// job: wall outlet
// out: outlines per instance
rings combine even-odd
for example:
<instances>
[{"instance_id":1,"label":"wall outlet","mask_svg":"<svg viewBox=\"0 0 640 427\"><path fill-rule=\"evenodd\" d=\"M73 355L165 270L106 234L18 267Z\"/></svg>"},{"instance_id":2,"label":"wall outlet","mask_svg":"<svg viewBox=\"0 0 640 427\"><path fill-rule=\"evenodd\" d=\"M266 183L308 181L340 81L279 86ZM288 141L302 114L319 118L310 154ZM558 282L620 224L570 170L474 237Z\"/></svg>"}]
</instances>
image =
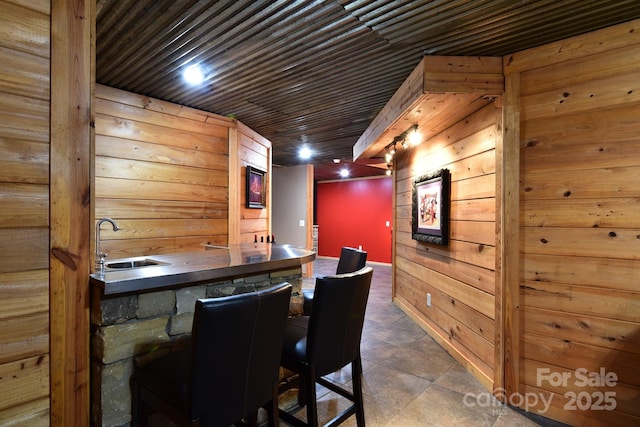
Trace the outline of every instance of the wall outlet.
<instances>
[{"instance_id":1,"label":"wall outlet","mask_svg":"<svg viewBox=\"0 0 640 427\"><path fill-rule=\"evenodd\" d=\"M429 293L427 293L426 299L426 303L427 307L431 307L432 303L431 302L431 294Z\"/></svg>"},{"instance_id":2,"label":"wall outlet","mask_svg":"<svg viewBox=\"0 0 640 427\"><path fill-rule=\"evenodd\" d=\"M305 225L305 220L301 220L303 219L299 220L299 225L300 227L304 227Z\"/></svg>"}]
</instances>

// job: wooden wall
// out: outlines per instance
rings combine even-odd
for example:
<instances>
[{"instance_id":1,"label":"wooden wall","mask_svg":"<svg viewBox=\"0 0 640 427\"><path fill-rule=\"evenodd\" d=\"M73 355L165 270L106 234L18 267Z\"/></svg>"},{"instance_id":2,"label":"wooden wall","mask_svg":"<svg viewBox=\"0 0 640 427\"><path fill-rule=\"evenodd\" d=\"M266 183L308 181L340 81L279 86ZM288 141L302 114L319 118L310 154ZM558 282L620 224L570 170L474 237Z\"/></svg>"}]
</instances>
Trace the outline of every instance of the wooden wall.
<instances>
[{"instance_id":1,"label":"wooden wall","mask_svg":"<svg viewBox=\"0 0 640 427\"><path fill-rule=\"evenodd\" d=\"M229 218L229 132L237 126L235 120L99 85L96 87L95 188L95 218L109 217L115 219L122 230L114 233L108 223L102 226L102 250L108 253L110 259L123 257L197 250L202 250L204 244L224 245L228 244Z\"/></svg>"},{"instance_id":2,"label":"wooden wall","mask_svg":"<svg viewBox=\"0 0 640 427\"><path fill-rule=\"evenodd\" d=\"M49 288L48 284L49 242L49 146L50 36L50 13L49 0L28 2L0 0L0 119L0 230L0 426L13 421L19 425L49 425Z\"/></svg>"},{"instance_id":3,"label":"wooden wall","mask_svg":"<svg viewBox=\"0 0 640 427\"><path fill-rule=\"evenodd\" d=\"M500 111L493 103L406 153L397 160L395 176L396 182L395 198L394 299L425 328L488 388L492 389L494 376L495 304L496 282L496 144ZM411 238L412 184L418 176L446 167L451 173L451 229L449 246L441 246L417 242ZM431 293L432 307L426 307L426 294Z\"/></svg>"},{"instance_id":4,"label":"wooden wall","mask_svg":"<svg viewBox=\"0 0 640 427\"><path fill-rule=\"evenodd\" d=\"M271 161L272 155L271 142L241 123L238 123L238 158L240 183L238 191L234 193L234 197L239 196L235 203L240 213L240 218L237 242L244 243L253 242L256 235L259 241L262 235L266 241L266 236L271 234L271 190L272 186L271 169ZM246 208L246 166L251 166L266 172L267 188L266 209Z\"/></svg>"},{"instance_id":5,"label":"wooden wall","mask_svg":"<svg viewBox=\"0 0 640 427\"><path fill-rule=\"evenodd\" d=\"M102 228L102 249L112 258L197 250L201 250L204 244L225 245L230 243L253 242L255 235L264 236L270 233L271 142L237 120L99 85L96 89L95 186L95 218L112 217L123 230L115 232L105 223ZM245 189L246 165L267 171L267 209L246 209Z\"/></svg>"},{"instance_id":6,"label":"wooden wall","mask_svg":"<svg viewBox=\"0 0 640 427\"><path fill-rule=\"evenodd\" d=\"M521 269L519 286L520 325L519 392L543 395L553 400L547 416L573 425L640 425L640 215L640 20L505 57L505 74L519 89L520 115L520 206ZM617 375L616 385L582 386L580 369L584 369L597 381L603 372ZM538 375L546 372L567 375L567 381L555 383Z\"/></svg>"}]
</instances>

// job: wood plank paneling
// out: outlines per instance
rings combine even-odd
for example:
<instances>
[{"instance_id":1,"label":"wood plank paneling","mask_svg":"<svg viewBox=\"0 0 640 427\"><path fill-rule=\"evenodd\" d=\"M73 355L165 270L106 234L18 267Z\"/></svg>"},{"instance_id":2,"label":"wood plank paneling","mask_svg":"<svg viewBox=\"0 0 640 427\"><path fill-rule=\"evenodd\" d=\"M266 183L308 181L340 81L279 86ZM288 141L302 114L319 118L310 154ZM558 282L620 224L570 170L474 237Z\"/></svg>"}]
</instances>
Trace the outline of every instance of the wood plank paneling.
<instances>
[{"instance_id":1,"label":"wood plank paneling","mask_svg":"<svg viewBox=\"0 0 640 427\"><path fill-rule=\"evenodd\" d=\"M50 106L50 1L39 0L31 2L0 0L0 121L0 228L0 425L50 426L49 339L49 170L50 133L49 128Z\"/></svg>"},{"instance_id":2,"label":"wood plank paneling","mask_svg":"<svg viewBox=\"0 0 640 427\"><path fill-rule=\"evenodd\" d=\"M603 387L595 390L591 388L587 390L582 387L566 392L560 389L550 393L547 389L526 385L522 393L538 397L538 404L532 404L528 406L528 410L535 413L544 413L546 417L575 425L590 427L611 426L621 427L634 426L640 424L640 417L636 416L638 406L629 406L628 402L632 401L638 395L638 390L621 383L616 383L615 387ZM536 372L537 368L570 376L573 380L566 383L573 385L575 381L575 371L569 370L556 366L533 362L525 364L526 372ZM596 411L589 411L579 410L579 407L589 406L589 402L584 394L581 400L575 400L579 393L594 393L596 397L591 399L600 409ZM615 419L610 416L610 410L605 408L610 408L615 404L617 411ZM526 377L527 384L535 384L536 378ZM615 393L615 395L609 394L606 401L604 399L605 393ZM549 402L548 408L540 402ZM600 393L604 398L600 401Z\"/></svg>"},{"instance_id":3,"label":"wood plank paneling","mask_svg":"<svg viewBox=\"0 0 640 427\"><path fill-rule=\"evenodd\" d=\"M527 121L522 125L527 138L522 150L522 159L530 173L544 173L560 169L567 170L592 169L594 164L604 167L621 168L635 165L635 157L640 155L640 148L637 143L637 136L631 123L635 122L640 114L640 103L622 108L613 108L568 115L561 121L552 116ZM573 161L567 162L570 157Z\"/></svg>"},{"instance_id":4,"label":"wood plank paneling","mask_svg":"<svg viewBox=\"0 0 640 427\"><path fill-rule=\"evenodd\" d=\"M586 82L544 92L538 92L521 97L521 117L525 120L535 119L552 115L576 114L601 109L616 107L622 107L636 103L640 100L640 84L637 78L637 72L633 72L615 76L611 76L595 81Z\"/></svg>"},{"instance_id":5,"label":"wood plank paneling","mask_svg":"<svg viewBox=\"0 0 640 427\"><path fill-rule=\"evenodd\" d=\"M182 218L205 219L227 219L227 203L223 202L191 201L165 200L112 199L107 200L97 200L95 206L95 217L104 217L110 215L125 219L149 219L153 218L160 219L169 219L178 217Z\"/></svg>"},{"instance_id":6,"label":"wood plank paneling","mask_svg":"<svg viewBox=\"0 0 640 427\"><path fill-rule=\"evenodd\" d=\"M466 218L472 218L477 221L491 221L495 216L495 201L489 197L485 199L476 199L468 200L452 201L451 205L450 214L452 220L463 220ZM410 214L405 217L410 219Z\"/></svg>"},{"instance_id":7,"label":"wood plank paneling","mask_svg":"<svg viewBox=\"0 0 640 427\"><path fill-rule=\"evenodd\" d=\"M582 368L586 369L590 372L599 372L602 367L607 372L615 372L619 381L627 384L636 386L640 384L640 373L637 368L640 363L640 358L637 353L620 353L616 356L612 355L610 350L602 347L592 346L574 341L525 333L522 337L524 353L528 355L530 359L540 361L553 362L568 369L576 370ZM611 418L615 419L615 414ZM578 366L581 368L573 368Z\"/></svg>"},{"instance_id":8,"label":"wood plank paneling","mask_svg":"<svg viewBox=\"0 0 640 427\"><path fill-rule=\"evenodd\" d=\"M102 232L102 248L113 258L195 250L204 250L203 245L210 242L221 245L228 244L229 212L229 129L236 126L235 121L173 104L98 85L96 91L95 192L95 218L112 217L122 229L116 233L106 226Z\"/></svg>"},{"instance_id":9,"label":"wood plank paneling","mask_svg":"<svg viewBox=\"0 0 640 427\"><path fill-rule=\"evenodd\" d=\"M495 223L487 221L486 222L472 221L458 221L452 220L450 223L450 235L452 239L462 241L478 243L482 245L487 245L491 246L495 245Z\"/></svg>"},{"instance_id":10,"label":"wood plank paneling","mask_svg":"<svg viewBox=\"0 0 640 427\"><path fill-rule=\"evenodd\" d=\"M523 311L527 321L523 326L524 333L530 333L545 336L551 336L561 339L572 340L579 336L579 341L587 344L611 349L624 350L631 348L640 348L640 336L636 334L637 324L633 322L596 316L591 313L582 315L575 313L568 313L564 311L555 310L551 307L544 307L538 308L531 304L526 307Z\"/></svg>"},{"instance_id":11,"label":"wood plank paneling","mask_svg":"<svg viewBox=\"0 0 640 427\"><path fill-rule=\"evenodd\" d=\"M271 211L271 142L239 122L237 135L238 141L238 173L240 177L240 196L237 201L239 207L238 211L240 216L239 233L239 242L244 243L253 242L256 235L259 241L261 237L271 236L271 219L269 215ZM266 172L266 184L267 192L266 209L250 209L246 207L246 194L244 190L246 181L246 166L251 166Z\"/></svg>"},{"instance_id":12,"label":"wood plank paneling","mask_svg":"<svg viewBox=\"0 0 640 427\"><path fill-rule=\"evenodd\" d=\"M207 186L157 181L148 181L115 179L96 177L95 181L97 189L95 193L97 198L107 198L111 197L119 199L131 199L138 200L142 199L155 200L189 201L200 200L208 202L227 202L227 195L228 189L224 187Z\"/></svg>"},{"instance_id":13,"label":"wood plank paneling","mask_svg":"<svg viewBox=\"0 0 640 427\"><path fill-rule=\"evenodd\" d=\"M51 4L50 0L4 0L6 1L38 12L47 15L49 15L51 11Z\"/></svg>"},{"instance_id":14,"label":"wood plank paneling","mask_svg":"<svg viewBox=\"0 0 640 427\"><path fill-rule=\"evenodd\" d=\"M0 223L7 227L44 227L48 226L49 220L49 189L47 185L17 184L4 184L0 183Z\"/></svg>"},{"instance_id":15,"label":"wood plank paneling","mask_svg":"<svg viewBox=\"0 0 640 427\"><path fill-rule=\"evenodd\" d=\"M50 57L49 43L50 39L50 19L48 10L44 13L22 5L7 1L1 0L0 7L3 16L0 22L0 45L10 48L10 49L47 59ZM48 78L48 70L46 73Z\"/></svg>"},{"instance_id":16,"label":"wood plank paneling","mask_svg":"<svg viewBox=\"0 0 640 427\"><path fill-rule=\"evenodd\" d=\"M636 214L640 211L640 198L608 198L606 196L602 198L573 200L569 198L550 200L525 200L522 207L522 223L528 227L563 227L582 228L591 227L616 228L625 227L640 228L640 215Z\"/></svg>"},{"instance_id":17,"label":"wood plank paneling","mask_svg":"<svg viewBox=\"0 0 640 427\"><path fill-rule=\"evenodd\" d=\"M228 238L228 243L232 244L240 242L240 227L241 195L242 191L241 170L241 164L239 158L239 133L237 128L229 128L229 160L228 164L229 172L229 187L239 189L239 191L229 191L229 218L232 219L229 223Z\"/></svg>"},{"instance_id":18,"label":"wood plank paneling","mask_svg":"<svg viewBox=\"0 0 640 427\"><path fill-rule=\"evenodd\" d=\"M522 267L520 275L521 323L520 334L523 344L520 363L521 392L547 393L555 399L546 415L572 425L633 425L640 421L637 397L640 393L640 378L637 367L640 362L640 278L638 266L640 259L640 189L637 184L640 174L640 100L638 96L640 41L631 29L637 27L637 21L517 54L513 64L521 71L522 89L520 220ZM553 373L575 375L576 370L587 368L597 379L602 369L618 376L614 387L575 387L574 380L552 386L548 381L539 384L537 370L542 367ZM568 393L587 393L582 396L595 398L604 391L614 393L615 408L600 410L586 399L582 409L567 410Z\"/></svg>"},{"instance_id":19,"label":"wood plank paneling","mask_svg":"<svg viewBox=\"0 0 640 427\"><path fill-rule=\"evenodd\" d=\"M47 310L42 312L26 316L0 320L0 345L2 348L0 355L0 364L48 353L49 349L49 312Z\"/></svg>"},{"instance_id":20,"label":"wood plank paneling","mask_svg":"<svg viewBox=\"0 0 640 427\"><path fill-rule=\"evenodd\" d=\"M47 396L30 402L27 404L17 405L0 412L0 423L4 423L9 425L13 425L23 427L33 427L50 426L49 399Z\"/></svg>"},{"instance_id":21,"label":"wood plank paneling","mask_svg":"<svg viewBox=\"0 0 640 427\"><path fill-rule=\"evenodd\" d=\"M199 151L217 153L226 153L226 138L215 134L208 135L194 132L182 129L173 129L169 127L145 122L138 121L124 117L110 116L103 114L101 110L97 110L96 121L96 134L144 142L151 142L158 144L190 150L195 153ZM215 126L214 129L219 133L219 127ZM217 147L224 144L225 148ZM123 115L128 110L123 110Z\"/></svg>"},{"instance_id":22,"label":"wood plank paneling","mask_svg":"<svg viewBox=\"0 0 640 427\"><path fill-rule=\"evenodd\" d=\"M395 174L395 218L394 299L415 317L421 324L486 386L492 389L494 374L495 353L496 231L496 155L495 151L497 134L495 105L491 104L469 116L400 156L396 162ZM449 244L445 246L420 243L411 238L412 184L418 176L444 167L451 171L451 190L452 218ZM426 293L431 294L432 307L426 307Z\"/></svg>"},{"instance_id":23,"label":"wood plank paneling","mask_svg":"<svg viewBox=\"0 0 640 427\"><path fill-rule=\"evenodd\" d=\"M542 173L528 173L523 179L523 185L521 189L523 200L539 199L558 200L563 198L580 199L607 197L637 197L637 185L635 185L640 174L640 169L637 165L632 167L604 168L599 167L588 170L566 170L561 169Z\"/></svg>"},{"instance_id":24,"label":"wood plank paneling","mask_svg":"<svg viewBox=\"0 0 640 427\"><path fill-rule=\"evenodd\" d=\"M491 367L487 365L477 356L460 345L459 341L450 339L450 335L437 324L417 309L418 300L417 297L418 292L413 292L410 290L397 294L393 301L400 306L411 318L424 328L430 331L430 336L443 347L448 349L449 353L466 369L475 376L482 385L488 389L492 388L494 374Z\"/></svg>"},{"instance_id":25,"label":"wood plank paneling","mask_svg":"<svg viewBox=\"0 0 640 427\"><path fill-rule=\"evenodd\" d=\"M48 135L39 134L39 135L32 133L28 136L37 138L38 142L16 139L4 136L3 131L8 129L0 129L0 151L4 154L0 160L0 182L28 183L35 184L43 184L48 185L49 181L49 152ZM10 133L14 133L14 129L9 129Z\"/></svg>"},{"instance_id":26,"label":"wood plank paneling","mask_svg":"<svg viewBox=\"0 0 640 427\"><path fill-rule=\"evenodd\" d=\"M536 228L527 228L522 234L522 244L524 252L532 254L545 254L563 256L578 256L611 258L633 260L640 260L640 229L628 227L615 228L571 228L549 227L538 227Z\"/></svg>"},{"instance_id":27,"label":"wood plank paneling","mask_svg":"<svg viewBox=\"0 0 640 427\"><path fill-rule=\"evenodd\" d=\"M614 290L633 291L638 290L638 271L637 262L631 262L626 259L616 259L605 257L590 257L574 256L569 254L557 255L526 254L521 272L521 280L549 283L557 283L588 286Z\"/></svg>"},{"instance_id":28,"label":"wood plank paneling","mask_svg":"<svg viewBox=\"0 0 640 427\"><path fill-rule=\"evenodd\" d=\"M406 261L402 259L398 259L397 266L398 271L403 271L407 274L416 277L429 284L454 300L473 308L482 314L489 318L493 318L494 314L493 299L492 295L475 288L467 286L466 284L453 279L435 270L425 268L415 263Z\"/></svg>"},{"instance_id":29,"label":"wood plank paneling","mask_svg":"<svg viewBox=\"0 0 640 427\"><path fill-rule=\"evenodd\" d=\"M423 94L425 61L421 61L413 70L394 94L381 110L373 121L362 134L356 143L353 148L353 157L357 158L368 150L374 151L382 149L385 145L372 149L370 148L373 142L379 140L381 135L385 133L400 117L403 113L411 108L419 99Z\"/></svg>"},{"instance_id":30,"label":"wood plank paneling","mask_svg":"<svg viewBox=\"0 0 640 427\"><path fill-rule=\"evenodd\" d=\"M489 95L501 94L503 90L502 57L470 57L438 56L425 56L406 79L354 145L353 149L354 159L361 156L374 157L383 153L385 145L393 141L395 135L399 135L415 123L419 125L420 131L426 139L430 139L443 132L453 123L458 122L491 102Z\"/></svg>"},{"instance_id":31,"label":"wood plank paneling","mask_svg":"<svg viewBox=\"0 0 640 427\"><path fill-rule=\"evenodd\" d=\"M421 303L421 296L427 292L432 293L432 302L437 306L427 312L421 310L420 315L437 327L440 333L446 337L447 341L468 359L480 360L479 367L489 378L492 374L493 352L493 345L485 336L493 337L494 332L493 328L482 329L474 324L478 316L465 307L461 310L454 308L455 304L448 302L449 298L446 294L439 292L437 286L424 286L425 283L399 273L399 293L415 310L420 310ZM473 352L468 351L473 348Z\"/></svg>"},{"instance_id":32,"label":"wood plank paneling","mask_svg":"<svg viewBox=\"0 0 640 427\"><path fill-rule=\"evenodd\" d=\"M233 122L229 120L225 125L220 125L206 121L207 116L199 116L193 115L189 117L177 116L175 109L169 108L162 110L152 110L137 105L129 105L126 100L120 100L116 99L108 100L103 97L96 100L96 108L100 111L101 115L127 119L136 122L168 128L169 136L178 131L188 132L190 138L178 142L193 144L201 142L195 135L201 134L205 136L202 146L197 148L204 150L208 148L212 152L224 153L228 150L224 144L215 144L220 140L225 141L228 136L228 127L233 126ZM147 129L138 125L137 131L142 137ZM111 88L113 98L116 92ZM154 136L150 141L158 141ZM109 117L102 117L103 120L109 120ZM149 114L150 110L154 114Z\"/></svg>"},{"instance_id":33,"label":"wood plank paneling","mask_svg":"<svg viewBox=\"0 0 640 427\"><path fill-rule=\"evenodd\" d=\"M0 46L0 56L3 60L0 64L0 91L42 100L48 100L49 94L49 61L45 58L38 58L30 53L21 52L8 48Z\"/></svg>"},{"instance_id":34,"label":"wood plank paneling","mask_svg":"<svg viewBox=\"0 0 640 427\"><path fill-rule=\"evenodd\" d=\"M227 218L213 219L207 218L203 219L191 218L181 221L174 219L155 219L118 220L119 231L115 232L110 228L106 227L102 230L101 237L103 241L113 240L113 245L116 246L116 240L125 240L158 238L167 238L203 236L226 234L227 226Z\"/></svg>"},{"instance_id":35,"label":"wood plank paneling","mask_svg":"<svg viewBox=\"0 0 640 427\"><path fill-rule=\"evenodd\" d=\"M159 181L169 183L176 183L209 186L228 187L228 171L212 170L183 166L171 165L160 163L154 163L123 159L118 159L106 157L102 157L96 160L95 171L96 176L115 179L149 181Z\"/></svg>"},{"instance_id":36,"label":"wood plank paneling","mask_svg":"<svg viewBox=\"0 0 640 427\"><path fill-rule=\"evenodd\" d=\"M123 230L114 232L106 227L102 233L102 246L111 258L167 253L178 251L202 250L205 243L225 245L233 241L252 242L255 235L265 236L270 233L269 209L249 209L245 208L244 189L247 164L267 172L267 191L270 198L271 143L241 123L231 119L99 85L96 90L95 189L95 217L113 217Z\"/></svg>"},{"instance_id":37,"label":"wood plank paneling","mask_svg":"<svg viewBox=\"0 0 640 427\"><path fill-rule=\"evenodd\" d=\"M48 311L49 306L48 289L48 269L25 271L10 273L0 273L0 319L9 319L14 317L27 315L45 311Z\"/></svg>"},{"instance_id":38,"label":"wood plank paneling","mask_svg":"<svg viewBox=\"0 0 640 427\"><path fill-rule=\"evenodd\" d=\"M640 291L615 291L594 287L566 285L556 283L534 282L523 282L522 287L522 300L526 307L546 308L568 313L604 317L610 319L623 320L640 323ZM613 329L611 333L617 333Z\"/></svg>"},{"instance_id":39,"label":"wood plank paneling","mask_svg":"<svg viewBox=\"0 0 640 427\"><path fill-rule=\"evenodd\" d=\"M19 95L5 94L0 99L0 114L7 118L0 123L0 132L4 135L20 139L35 139L30 135L48 135L49 123L48 115L49 113L49 102L45 100L37 99Z\"/></svg>"},{"instance_id":40,"label":"wood plank paneling","mask_svg":"<svg viewBox=\"0 0 640 427\"><path fill-rule=\"evenodd\" d=\"M444 255L434 253L431 247L422 247L416 242L412 240L411 245L407 244L398 244L396 248L397 254L401 257L428 268L436 270L449 277L477 288L492 295L495 291L495 275L492 269L478 269L476 265L471 264L448 257Z\"/></svg>"},{"instance_id":41,"label":"wood plank paneling","mask_svg":"<svg viewBox=\"0 0 640 427\"><path fill-rule=\"evenodd\" d=\"M219 235L184 237L155 238L110 240L104 241L101 245L102 250L108 254L109 259L113 259L112 254L117 253L119 257L135 257L142 253L159 254L169 254L179 252L198 250L202 250L205 244L211 244L221 246L227 245L227 233Z\"/></svg>"},{"instance_id":42,"label":"wood plank paneling","mask_svg":"<svg viewBox=\"0 0 640 427\"><path fill-rule=\"evenodd\" d=\"M637 45L640 41L640 33L638 29L640 23L636 20L594 32L570 38L557 42L515 53L507 56L504 61L504 73L509 74L537 69L543 66L554 66L558 64L566 65L574 61L594 55L600 55L621 48Z\"/></svg>"},{"instance_id":43,"label":"wood plank paneling","mask_svg":"<svg viewBox=\"0 0 640 427\"><path fill-rule=\"evenodd\" d=\"M41 355L11 362L0 365L0 419L4 418L4 410L28 402L33 402L33 406L40 407L41 403L39 400L49 395L49 356L46 354Z\"/></svg>"},{"instance_id":44,"label":"wood plank paneling","mask_svg":"<svg viewBox=\"0 0 640 427\"><path fill-rule=\"evenodd\" d=\"M121 90L107 86L102 85L100 90L101 92L101 99L110 101L141 109L165 114L177 117L219 126L226 128L234 127L235 119L230 118L177 104L162 101L152 98L134 93ZM150 119L144 115L139 115L146 120Z\"/></svg>"}]
</instances>

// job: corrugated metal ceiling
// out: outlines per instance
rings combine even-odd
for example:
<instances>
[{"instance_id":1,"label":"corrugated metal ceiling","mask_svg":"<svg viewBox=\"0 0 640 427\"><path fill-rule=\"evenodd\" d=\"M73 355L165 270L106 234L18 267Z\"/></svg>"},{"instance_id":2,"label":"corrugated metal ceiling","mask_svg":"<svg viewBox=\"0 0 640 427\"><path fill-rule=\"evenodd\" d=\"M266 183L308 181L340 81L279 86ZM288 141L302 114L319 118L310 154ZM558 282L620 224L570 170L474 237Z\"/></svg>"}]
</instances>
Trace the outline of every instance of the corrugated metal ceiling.
<instances>
[{"instance_id":1,"label":"corrugated metal ceiling","mask_svg":"<svg viewBox=\"0 0 640 427\"><path fill-rule=\"evenodd\" d=\"M303 162L297 158L297 149L306 142L315 153L313 164L331 164L334 158L351 161L353 144L425 54L500 56L608 26L640 18L639 0L549 0L527 1L503 0L472 0L391 1L387 0L294 1L97 0L96 70L98 83L224 115L234 116L273 142L273 165L291 166ZM199 62L209 68L209 77L200 87L187 87L180 74L184 67ZM379 174L380 169L367 167L357 175Z\"/></svg>"}]
</instances>

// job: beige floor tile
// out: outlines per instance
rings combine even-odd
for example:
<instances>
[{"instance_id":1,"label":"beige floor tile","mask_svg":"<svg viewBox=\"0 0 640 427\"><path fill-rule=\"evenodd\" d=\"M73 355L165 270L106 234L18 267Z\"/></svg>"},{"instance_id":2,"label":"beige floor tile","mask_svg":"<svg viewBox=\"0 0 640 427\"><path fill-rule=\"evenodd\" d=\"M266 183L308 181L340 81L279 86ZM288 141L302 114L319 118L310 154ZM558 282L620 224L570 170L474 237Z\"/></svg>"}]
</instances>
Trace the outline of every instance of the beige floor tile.
<instances>
[{"instance_id":1,"label":"beige floor tile","mask_svg":"<svg viewBox=\"0 0 640 427\"><path fill-rule=\"evenodd\" d=\"M365 419L368 427L461 427L562 426L544 418L534 421L492 399L484 387L410 318L391 302L391 266L372 263L374 274L366 314L361 346L363 365L363 390L365 402ZM317 258L314 262L314 276L333 274L337 263L337 259ZM324 418L330 413L329 409L339 407L338 397L330 393L320 399L325 410ZM337 374L330 376L330 380L348 384L350 380L350 369L344 369ZM342 425L348 427L356 425L354 416ZM304 286L313 288L313 279L306 279ZM474 404L474 398L479 396L481 404ZM465 393L470 396L465 403ZM487 406L488 399L492 402Z\"/></svg>"}]
</instances>

